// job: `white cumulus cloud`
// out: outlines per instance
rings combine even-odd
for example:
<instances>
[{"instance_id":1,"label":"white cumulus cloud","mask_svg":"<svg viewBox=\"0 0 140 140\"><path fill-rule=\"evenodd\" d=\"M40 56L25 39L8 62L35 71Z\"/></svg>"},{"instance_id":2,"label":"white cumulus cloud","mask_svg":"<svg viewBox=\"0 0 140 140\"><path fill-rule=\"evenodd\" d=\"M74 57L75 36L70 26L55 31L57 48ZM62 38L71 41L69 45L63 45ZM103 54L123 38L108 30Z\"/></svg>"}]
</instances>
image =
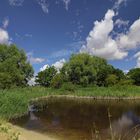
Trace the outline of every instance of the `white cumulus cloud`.
<instances>
[{"instance_id":1,"label":"white cumulus cloud","mask_svg":"<svg viewBox=\"0 0 140 140\"><path fill-rule=\"evenodd\" d=\"M1 28L0 29L0 44L9 44L9 35L7 31Z\"/></svg>"},{"instance_id":2,"label":"white cumulus cloud","mask_svg":"<svg viewBox=\"0 0 140 140\"><path fill-rule=\"evenodd\" d=\"M128 55L129 51L130 50L136 48L140 46L140 18L134 21L134 23L128 28L126 32L122 31L123 32L115 35L117 36L113 37L111 33L115 32L114 31L114 27L117 26L123 26L124 28L122 29L126 30L126 28L125 27L128 26L128 22L130 21L125 21L118 19L117 18L116 22L113 21L113 17L116 15L114 11L115 10L108 10L103 20L94 22L94 26L92 30L90 32L86 40L86 44L81 48L80 52L86 52L92 55L93 55L113 60L114 59L122 59L126 57Z\"/></svg>"},{"instance_id":3,"label":"white cumulus cloud","mask_svg":"<svg viewBox=\"0 0 140 140\"><path fill-rule=\"evenodd\" d=\"M135 57L137 59L136 66L138 68L140 68L140 52L138 52L134 55L134 59Z\"/></svg>"},{"instance_id":4,"label":"white cumulus cloud","mask_svg":"<svg viewBox=\"0 0 140 140\"><path fill-rule=\"evenodd\" d=\"M52 64L51 66L53 66L56 68L57 72L61 71L60 70L66 62L66 60L64 59L62 59ZM40 71L44 71L46 69L50 67L50 65L47 64L45 65L44 66L40 68Z\"/></svg>"},{"instance_id":5,"label":"white cumulus cloud","mask_svg":"<svg viewBox=\"0 0 140 140\"><path fill-rule=\"evenodd\" d=\"M44 71L46 69L50 67L47 63L46 65L45 65L39 69L41 70L39 71Z\"/></svg>"},{"instance_id":6,"label":"white cumulus cloud","mask_svg":"<svg viewBox=\"0 0 140 140\"><path fill-rule=\"evenodd\" d=\"M63 66L65 62L66 64L66 60L64 59L62 59L58 61L51 65L53 66L57 69L58 73Z\"/></svg>"},{"instance_id":7,"label":"white cumulus cloud","mask_svg":"<svg viewBox=\"0 0 140 140\"><path fill-rule=\"evenodd\" d=\"M121 34L118 38L118 43L121 48L132 49L138 47L140 44L140 18L135 21L134 22L130 27L128 32L125 34Z\"/></svg>"},{"instance_id":8,"label":"white cumulus cloud","mask_svg":"<svg viewBox=\"0 0 140 140\"><path fill-rule=\"evenodd\" d=\"M101 57L108 59L121 59L127 56L127 52L125 52L119 48L117 43L115 39L112 38L110 34L113 30L114 26L113 17L115 16L115 12L112 10L108 10L106 14L105 15L104 19L99 22L100 21L96 21L95 20L94 25L93 29L90 32L86 40L86 44L81 48L80 52L86 52L92 55L98 56Z\"/></svg>"},{"instance_id":9,"label":"white cumulus cloud","mask_svg":"<svg viewBox=\"0 0 140 140\"><path fill-rule=\"evenodd\" d=\"M34 57L32 52L28 52L30 53L27 53L27 57L29 62L33 64L36 64L44 62L46 60L44 58Z\"/></svg>"}]
</instances>

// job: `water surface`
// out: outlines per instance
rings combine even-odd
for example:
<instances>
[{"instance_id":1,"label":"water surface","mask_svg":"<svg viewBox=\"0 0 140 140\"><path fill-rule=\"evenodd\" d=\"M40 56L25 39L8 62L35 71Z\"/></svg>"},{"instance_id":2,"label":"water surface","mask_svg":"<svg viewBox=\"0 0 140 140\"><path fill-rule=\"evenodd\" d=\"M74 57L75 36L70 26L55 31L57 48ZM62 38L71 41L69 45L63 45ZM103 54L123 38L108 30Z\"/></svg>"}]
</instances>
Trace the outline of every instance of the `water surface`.
<instances>
[{"instance_id":1,"label":"water surface","mask_svg":"<svg viewBox=\"0 0 140 140\"><path fill-rule=\"evenodd\" d=\"M126 139L128 140L134 137L138 137L139 133L140 117L140 101L114 101L108 101L102 100L98 101L85 99L77 99L53 98L49 98L46 102L43 108L39 106L35 105L35 110L30 111L28 115L11 121L15 124L27 129L39 132L45 135L55 136L59 140L92 140L100 136L102 140L105 140L113 135L112 134L122 139Z\"/></svg>"}]
</instances>

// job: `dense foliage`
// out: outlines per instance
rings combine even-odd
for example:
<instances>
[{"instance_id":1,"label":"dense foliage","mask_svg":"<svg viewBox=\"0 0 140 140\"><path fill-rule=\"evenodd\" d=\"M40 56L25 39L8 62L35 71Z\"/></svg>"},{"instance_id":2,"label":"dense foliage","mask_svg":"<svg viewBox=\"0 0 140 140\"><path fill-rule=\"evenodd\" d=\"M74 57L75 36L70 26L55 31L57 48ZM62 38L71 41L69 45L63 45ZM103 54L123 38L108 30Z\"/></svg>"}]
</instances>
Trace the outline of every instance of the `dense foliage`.
<instances>
[{"instance_id":1,"label":"dense foliage","mask_svg":"<svg viewBox=\"0 0 140 140\"><path fill-rule=\"evenodd\" d=\"M33 69L31 65L27 62L27 58L23 50L19 50L15 45L9 45L11 46L5 45L0 45L0 88L8 88L18 86L26 86L28 82L33 75Z\"/></svg>"},{"instance_id":2,"label":"dense foliage","mask_svg":"<svg viewBox=\"0 0 140 140\"><path fill-rule=\"evenodd\" d=\"M51 85L50 83L51 87L56 88L60 88L62 86L63 82L63 78L62 74L59 73L58 75L57 73L51 81Z\"/></svg>"},{"instance_id":3,"label":"dense foliage","mask_svg":"<svg viewBox=\"0 0 140 140\"><path fill-rule=\"evenodd\" d=\"M131 69L128 74L128 77L133 80L134 84L136 85L140 85L140 68L134 68L136 69Z\"/></svg>"},{"instance_id":4,"label":"dense foliage","mask_svg":"<svg viewBox=\"0 0 140 140\"><path fill-rule=\"evenodd\" d=\"M52 81L52 80L55 76L57 72L57 71L54 66L50 67L47 67L45 70L38 73L36 80L37 83L43 86L49 87Z\"/></svg>"},{"instance_id":5,"label":"dense foliage","mask_svg":"<svg viewBox=\"0 0 140 140\"><path fill-rule=\"evenodd\" d=\"M123 78L124 78L124 74L121 70L117 69L116 69L111 65L109 65L105 59L94 56L93 56L86 54L75 54L77 55L72 55L69 61L64 66L61 71L65 76L63 77L67 77L68 81L72 82L74 84L78 84L84 86L91 85L105 86L107 85L107 81L108 75L112 74L115 75L116 79L113 80L116 80L112 82L112 84L116 84L116 82Z\"/></svg>"},{"instance_id":6,"label":"dense foliage","mask_svg":"<svg viewBox=\"0 0 140 140\"><path fill-rule=\"evenodd\" d=\"M106 79L106 86L112 86L116 84L117 84L118 80L117 81L118 77L117 76L113 74L109 74Z\"/></svg>"},{"instance_id":7,"label":"dense foliage","mask_svg":"<svg viewBox=\"0 0 140 140\"><path fill-rule=\"evenodd\" d=\"M71 83L75 85L79 85L85 87L89 85L106 86L112 86L116 84L123 79L125 79L125 76L122 70L118 69L115 69L112 65L108 64L106 60L105 59L94 56L93 56L86 54L74 54L76 55L72 55L70 59L67 63L65 63L61 70L58 73L57 70L56 71L55 67L48 67L43 71L39 72L37 76L37 83L43 86L49 87L50 86L56 88L60 88L63 84L68 83L69 83L68 86Z\"/></svg>"},{"instance_id":8,"label":"dense foliage","mask_svg":"<svg viewBox=\"0 0 140 140\"><path fill-rule=\"evenodd\" d=\"M43 71L41 71L37 74L36 79L36 83L39 85L47 87L60 88L64 88L64 89L70 86L73 87L72 84L75 86L80 86L84 87L89 86L112 86L117 84L122 85L130 85L134 84L136 85L140 85L140 68L135 68L131 70L130 70L128 74L124 74L122 70L114 68L112 65L108 64L106 60L102 58L97 57L86 54L82 53L84 54L75 54L70 57L69 61L65 63L63 67L58 72L57 69L53 66L48 67ZM28 63L26 55L23 50L19 50L15 45L0 45L0 88L22 87L27 85L28 81L30 80L33 75L33 69L29 62Z\"/></svg>"}]
</instances>

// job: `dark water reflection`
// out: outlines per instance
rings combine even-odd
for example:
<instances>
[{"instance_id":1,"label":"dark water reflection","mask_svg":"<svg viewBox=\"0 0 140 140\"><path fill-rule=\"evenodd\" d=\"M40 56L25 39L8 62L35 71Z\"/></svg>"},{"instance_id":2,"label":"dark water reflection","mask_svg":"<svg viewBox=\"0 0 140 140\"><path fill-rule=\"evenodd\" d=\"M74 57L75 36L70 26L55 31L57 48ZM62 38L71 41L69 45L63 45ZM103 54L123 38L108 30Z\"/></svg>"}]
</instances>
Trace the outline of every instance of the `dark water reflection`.
<instances>
[{"instance_id":1,"label":"dark water reflection","mask_svg":"<svg viewBox=\"0 0 140 140\"><path fill-rule=\"evenodd\" d=\"M51 99L47 101L42 111L31 111L28 116L23 117L12 121L13 123L23 127L27 129L36 131L54 136L61 140L92 140L99 135L97 133L98 131L102 140L106 140L107 138L111 137L111 134L122 139L128 139L126 140L132 139L135 135L137 138L139 134L140 116L140 101L102 101L88 100L84 100L78 99L80 100L64 99L58 99L54 98L56 99ZM108 109L111 116L111 126L109 120ZM41 109L36 105L37 110Z\"/></svg>"}]
</instances>

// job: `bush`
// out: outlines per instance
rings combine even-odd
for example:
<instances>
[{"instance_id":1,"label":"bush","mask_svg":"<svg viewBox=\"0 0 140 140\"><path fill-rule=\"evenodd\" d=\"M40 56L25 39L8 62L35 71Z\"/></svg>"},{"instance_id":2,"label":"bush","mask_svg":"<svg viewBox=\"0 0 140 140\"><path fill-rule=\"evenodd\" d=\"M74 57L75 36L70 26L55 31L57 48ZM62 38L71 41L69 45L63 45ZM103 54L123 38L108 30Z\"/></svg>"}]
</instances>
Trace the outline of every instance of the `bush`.
<instances>
[{"instance_id":1,"label":"bush","mask_svg":"<svg viewBox=\"0 0 140 140\"><path fill-rule=\"evenodd\" d=\"M65 83L62 85L62 89L65 90L72 92L74 92L76 89L76 85L75 85L70 82L66 82L68 83Z\"/></svg>"},{"instance_id":2,"label":"bush","mask_svg":"<svg viewBox=\"0 0 140 140\"><path fill-rule=\"evenodd\" d=\"M111 74L107 76L106 81L106 86L111 86L115 85L118 81L117 79L119 78L115 75L113 74Z\"/></svg>"},{"instance_id":3,"label":"bush","mask_svg":"<svg viewBox=\"0 0 140 140\"><path fill-rule=\"evenodd\" d=\"M118 85L123 85L121 86L126 85L133 85L134 81L133 80L125 79L120 81L119 81Z\"/></svg>"},{"instance_id":4,"label":"bush","mask_svg":"<svg viewBox=\"0 0 140 140\"><path fill-rule=\"evenodd\" d=\"M80 83L83 87L87 87L87 86L89 83L88 77L86 76L85 76L80 79Z\"/></svg>"},{"instance_id":5,"label":"bush","mask_svg":"<svg viewBox=\"0 0 140 140\"><path fill-rule=\"evenodd\" d=\"M52 79L51 83L51 87L56 88L57 89L61 87L63 83L63 78L61 74L58 74Z\"/></svg>"}]
</instances>

